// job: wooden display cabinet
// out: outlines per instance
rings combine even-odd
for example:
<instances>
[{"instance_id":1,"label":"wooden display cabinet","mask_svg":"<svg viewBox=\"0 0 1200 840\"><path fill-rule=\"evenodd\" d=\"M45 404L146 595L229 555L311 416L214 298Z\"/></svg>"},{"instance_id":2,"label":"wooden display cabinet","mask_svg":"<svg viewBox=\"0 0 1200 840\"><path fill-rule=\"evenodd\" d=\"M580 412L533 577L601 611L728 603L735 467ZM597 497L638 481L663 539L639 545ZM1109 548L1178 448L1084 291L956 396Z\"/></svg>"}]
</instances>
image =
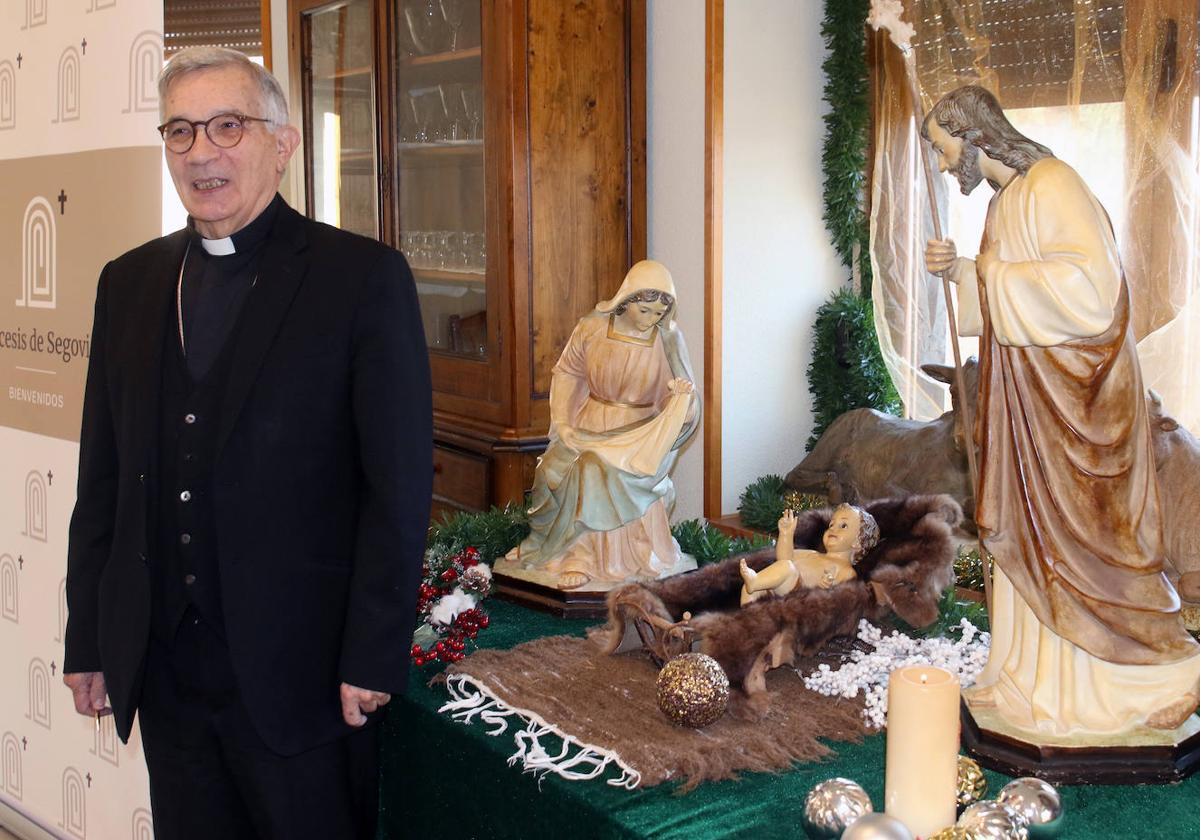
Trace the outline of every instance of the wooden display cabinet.
<instances>
[{"instance_id":1,"label":"wooden display cabinet","mask_svg":"<svg viewBox=\"0 0 1200 840\"><path fill-rule=\"evenodd\" d=\"M578 318L615 290L630 265L645 256L645 6L638 0L289 0L289 33L293 107L303 122L306 206L311 217L380 239L404 251L416 277L433 374L435 418L435 516L445 510L475 510L521 500L546 442L550 373Z\"/></svg>"}]
</instances>

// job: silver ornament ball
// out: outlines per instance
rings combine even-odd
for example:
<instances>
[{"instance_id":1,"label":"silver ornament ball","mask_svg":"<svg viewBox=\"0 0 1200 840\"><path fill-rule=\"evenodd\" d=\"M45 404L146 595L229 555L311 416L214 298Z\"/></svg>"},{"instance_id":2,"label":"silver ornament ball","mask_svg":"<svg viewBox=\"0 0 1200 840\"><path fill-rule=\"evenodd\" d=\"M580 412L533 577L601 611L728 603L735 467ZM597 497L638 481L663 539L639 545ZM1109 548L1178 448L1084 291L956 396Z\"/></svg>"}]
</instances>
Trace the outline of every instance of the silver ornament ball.
<instances>
[{"instance_id":1,"label":"silver ornament ball","mask_svg":"<svg viewBox=\"0 0 1200 840\"><path fill-rule=\"evenodd\" d=\"M1060 835L1063 822L1063 808L1060 795L1052 785L1040 779L1024 776L1009 783L997 794L997 800L1011 808L1027 821L1029 836L1035 840L1050 840Z\"/></svg>"},{"instance_id":2,"label":"silver ornament ball","mask_svg":"<svg viewBox=\"0 0 1200 840\"><path fill-rule=\"evenodd\" d=\"M1027 826L1023 817L1010 807L1000 802L990 800L975 803L964 810L956 825L967 830L971 840L1028 840Z\"/></svg>"},{"instance_id":3,"label":"silver ornament ball","mask_svg":"<svg viewBox=\"0 0 1200 840\"><path fill-rule=\"evenodd\" d=\"M816 785L806 797L803 814L803 825L806 835L813 840L838 840L848 826L863 815L872 811L872 803L866 791L857 783L850 779L837 777L829 779Z\"/></svg>"},{"instance_id":4,"label":"silver ornament ball","mask_svg":"<svg viewBox=\"0 0 1200 840\"><path fill-rule=\"evenodd\" d=\"M885 814L872 812L864 815L852 823L842 835L842 840L914 840L914 834L899 820Z\"/></svg>"}]
</instances>

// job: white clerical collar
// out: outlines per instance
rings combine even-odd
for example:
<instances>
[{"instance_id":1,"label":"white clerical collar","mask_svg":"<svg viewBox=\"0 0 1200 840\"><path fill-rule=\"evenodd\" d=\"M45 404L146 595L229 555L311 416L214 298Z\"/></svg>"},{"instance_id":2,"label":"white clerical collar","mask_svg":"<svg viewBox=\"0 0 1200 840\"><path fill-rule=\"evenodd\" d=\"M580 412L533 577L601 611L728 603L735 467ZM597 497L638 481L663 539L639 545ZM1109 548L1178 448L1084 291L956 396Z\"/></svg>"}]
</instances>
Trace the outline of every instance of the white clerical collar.
<instances>
[{"instance_id":1,"label":"white clerical collar","mask_svg":"<svg viewBox=\"0 0 1200 840\"><path fill-rule=\"evenodd\" d=\"M210 255L222 256L229 255L236 253L236 249L232 237L227 237L219 239L209 239L201 237L200 241L203 249Z\"/></svg>"}]
</instances>

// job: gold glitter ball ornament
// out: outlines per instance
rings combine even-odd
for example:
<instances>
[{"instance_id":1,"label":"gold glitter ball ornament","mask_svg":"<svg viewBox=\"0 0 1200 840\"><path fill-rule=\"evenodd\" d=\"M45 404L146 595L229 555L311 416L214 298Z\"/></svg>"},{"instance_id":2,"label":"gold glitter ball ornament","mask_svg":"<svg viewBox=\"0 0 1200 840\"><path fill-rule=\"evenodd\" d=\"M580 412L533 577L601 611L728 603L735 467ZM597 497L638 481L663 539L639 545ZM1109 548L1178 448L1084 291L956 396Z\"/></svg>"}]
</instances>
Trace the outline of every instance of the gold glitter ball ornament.
<instances>
[{"instance_id":1,"label":"gold glitter ball ornament","mask_svg":"<svg viewBox=\"0 0 1200 840\"><path fill-rule=\"evenodd\" d=\"M971 840L971 836L965 829L956 825L944 828L931 835L927 840Z\"/></svg>"},{"instance_id":2,"label":"gold glitter ball ornament","mask_svg":"<svg viewBox=\"0 0 1200 840\"><path fill-rule=\"evenodd\" d=\"M960 755L957 760L957 774L956 797L957 805L960 810L982 799L987 791L987 781L979 764L969 757Z\"/></svg>"},{"instance_id":3,"label":"gold glitter ball ornament","mask_svg":"<svg viewBox=\"0 0 1200 840\"><path fill-rule=\"evenodd\" d=\"M694 728L702 728L714 722L724 714L729 699L729 683L727 677L716 660L707 655L699 653L685 653L673 658L663 667L657 679L657 702L660 709L673 723Z\"/></svg>"}]
</instances>

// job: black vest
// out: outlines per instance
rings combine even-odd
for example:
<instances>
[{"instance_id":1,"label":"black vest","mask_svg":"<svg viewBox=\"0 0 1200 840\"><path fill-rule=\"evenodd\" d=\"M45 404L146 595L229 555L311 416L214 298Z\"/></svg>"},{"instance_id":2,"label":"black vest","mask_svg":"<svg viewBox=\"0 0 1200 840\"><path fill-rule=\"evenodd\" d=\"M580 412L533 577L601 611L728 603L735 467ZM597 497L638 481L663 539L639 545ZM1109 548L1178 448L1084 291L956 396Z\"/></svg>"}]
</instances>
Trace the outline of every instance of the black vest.
<instances>
[{"instance_id":1,"label":"black vest","mask_svg":"<svg viewBox=\"0 0 1200 840\"><path fill-rule=\"evenodd\" d=\"M210 625L224 636L213 489L218 423L238 339L242 310L256 280L258 262L283 200L277 195L265 210L233 237L237 256L212 257L205 253L198 236L194 236L183 266L178 302L170 308L162 355L156 507L157 549L152 567L152 628L163 641L170 643L185 612L192 605ZM187 358L180 348L181 321L187 342Z\"/></svg>"},{"instance_id":2,"label":"black vest","mask_svg":"<svg viewBox=\"0 0 1200 840\"><path fill-rule=\"evenodd\" d=\"M232 328L215 360L199 383L191 378L180 346L174 306L163 349L159 429L157 514L158 530L157 549L153 570L153 629L163 641L170 643L187 608L193 605L210 625L223 635L223 630L213 490L213 476L219 413L230 374L239 328Z\"/></svg>"}]
</instances>

